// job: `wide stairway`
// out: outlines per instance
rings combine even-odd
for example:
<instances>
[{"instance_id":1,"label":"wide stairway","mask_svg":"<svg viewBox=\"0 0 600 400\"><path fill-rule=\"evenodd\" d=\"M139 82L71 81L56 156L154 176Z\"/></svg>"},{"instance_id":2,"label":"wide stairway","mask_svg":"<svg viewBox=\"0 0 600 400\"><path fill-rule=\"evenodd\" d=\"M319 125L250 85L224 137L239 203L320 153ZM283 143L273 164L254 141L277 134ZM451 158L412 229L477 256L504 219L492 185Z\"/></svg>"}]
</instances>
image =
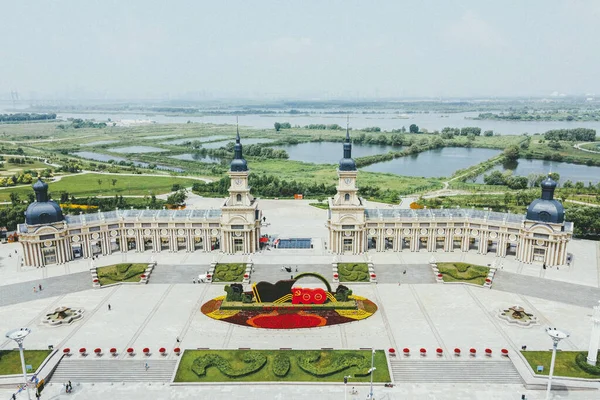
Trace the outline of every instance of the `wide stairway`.
<instances>
[{"instance_id":1,"label":"wide stairway","mask_svg":"<svg viewBox=\"0 0 600 400\"><path fill-rule=\"evenodd\" d=\"M73 382L170 382L176 366L177 360L83 360L78 360L70 359L65 357L60 362L50 380L55 383L63 383L70 380ZM147 361L149 368L144 367Z\"/></svg>"},{"instance_id":2,"label":"wide stairway","mask_svg":"<svg viewBox=\"0 0 600 400\"><path fill-rule=\"evenodd\" d=\"M522 383L521 377L510 360L494 361L496 360L482 361L475 360L455 361L446 360L426 361L396 360L390 360L393 378L396 384L400 384L404 382L427 383L450 383L454 382L469 383L487 383L510 384L518 384Z\"/></svg>"}]
</instances>

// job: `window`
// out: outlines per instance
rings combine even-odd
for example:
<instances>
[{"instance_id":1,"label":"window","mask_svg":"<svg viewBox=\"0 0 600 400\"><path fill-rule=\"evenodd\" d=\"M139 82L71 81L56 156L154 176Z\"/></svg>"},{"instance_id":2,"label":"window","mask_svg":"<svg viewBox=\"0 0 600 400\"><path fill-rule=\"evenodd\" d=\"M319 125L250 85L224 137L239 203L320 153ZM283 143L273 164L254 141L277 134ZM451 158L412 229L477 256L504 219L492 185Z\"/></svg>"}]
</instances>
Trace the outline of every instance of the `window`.
<instances>
[{"instance_id":1,"label":"window","mask_svg":"<svg viewBox=\"0 0 600 400\"><path fill-rule=\"evenodd\" d=\"M346 252L351 252L353 247L352 245L353 239L350 238L346 239L347 238L343 239L343 251Z\"/></svg>"},{"instance_id":2,"label":"window","mask_svg":"<svg viewBox=\"0 0 600 400\"><path fill-rule=\"evenodd\" d=\"M234 252L243 252L243 239L234 239Z\"/></svg>"},{"instance_id":3,"label":"window","mask_svg":"<svg viewBox=\"0 0 600 400\"><path fill-rule=\"evenodd\" d=\"M238 203L242 201L242 197L241 194L237 194L236 197L236 202L238 202Z\"/></svg>"},{"instance_id":4,"label":"window","mask_svg":"<svg viewBox=\"0 0 600 400\"><path fill-rule=\"evenodd\" d=\"M350 230L355 229L355 225L342 225L342 229L346 230Z\"/></svg>"},{"instance_id":5,"label":"window","mask_svg":"<svg viewBox=\"0 0 600 400\"><path fill-rule=\"evenodd\" d=\"M349 202L350 200L350 196L349 194L345 194L344 198L346 202Z\"/></svg>"},{"instance_id":6,"label":"window","mask_svg":"<svg viewBox=\"0 0 600 400\"><path fill-rule=\"evenodd\" d=\"M244 225L233 225L232 224L231 229L236 230L242 230L244 229Z\"/></svg>"},{"instance_id":7,"label":"window","mask_svg":"<svg viewBox=\"0 0 600 400\"><path fill-rule=\"evenodd\" d=\"M45 235L40 235L40 240L46 240L53 239L55 238L55 234L47 234Z\"/></svg>"},{"instance_id":8,"label":"window","mask_svg":"<svg viewBox=\"0 0 600 400\"><path fill-rule=\"evenodd\" d=\"M94 227L90 227L89 230L91 232L93 232L100 231L100 227L98 226Z\"/></svg>"}]
</instances>

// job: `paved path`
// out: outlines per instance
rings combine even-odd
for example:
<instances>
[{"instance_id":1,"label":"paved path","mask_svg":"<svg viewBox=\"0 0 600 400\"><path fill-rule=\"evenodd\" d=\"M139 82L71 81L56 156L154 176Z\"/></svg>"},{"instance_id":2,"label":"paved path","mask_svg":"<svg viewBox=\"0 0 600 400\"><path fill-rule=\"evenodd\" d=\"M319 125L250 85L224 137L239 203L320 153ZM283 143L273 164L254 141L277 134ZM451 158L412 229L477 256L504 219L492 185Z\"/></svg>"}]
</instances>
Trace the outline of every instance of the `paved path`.
<instances>
[{"instance_id":1,"label":"paved path","mask_svg":"<svg viewBox=\"0 0 600 400\"><path fill-rule=\"evenodd\" d=\"M493 284L493 289L502 291L515 293L585 307L592 307L598 304L600 297L600 288L581 285L535 277L502 271L497 271Z\"/></svg>"}]
</instances>

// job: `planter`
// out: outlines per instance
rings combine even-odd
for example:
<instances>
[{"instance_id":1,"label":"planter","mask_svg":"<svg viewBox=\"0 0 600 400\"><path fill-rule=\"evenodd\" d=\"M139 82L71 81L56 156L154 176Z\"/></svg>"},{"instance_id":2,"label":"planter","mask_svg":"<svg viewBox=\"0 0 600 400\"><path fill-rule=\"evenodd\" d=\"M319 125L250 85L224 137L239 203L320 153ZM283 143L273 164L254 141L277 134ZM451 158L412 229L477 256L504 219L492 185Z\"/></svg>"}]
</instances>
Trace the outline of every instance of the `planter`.
<instances>
[{"instance_id":1,"label":"planter","mask_svg":"<svg viewBox=\"0 0 600 400\"><path fill-rule=\"evenodd\" d=\"M182 350L178 347L173 350L176 355L180 355L181 351Z\"/></svg>"},{"instance_id":2,"label":"planter","mask_svg":"<svg viewBox=\"0 0 600 400\"><path fill-rule=\"evenodd\" d=\"M143 350L142 350L145 355L148 356L150 355L150 349L148 348L143 348Z\"/></svg>"},{"instance_id":3,"label":"planter","mask_svg":"<svg viewBox=\"0 0 600 400\"><path fill-rule=\"evenodd\" d=\"M443 275L439 273L437 276L438 279L442 279L443 277Z\"/></svg>"},{"instance_id":4,"label":"planter","mask_svg":"<svg viewBox=\"0 0 600 400\"><path fill-rule=\"evenodd\" d=\"M111 348L109 352L112 354L110 355L117 356L117 349L115 348Z\"/></svg>"},{"instance_id":5,"label":"planter","mask_svg":"<svg viewBox=\"0 0 600 400\"><path fill-rule=\"evenodd\" d=\"M508 350L503 348L502 350L501 348L501 352L502 356L508 357Z\"/></svg>"},{"instance_id":6,"label":"planter","mask_svg":"<svg viewBox=\"0 0 600 400\"><path fill-rule=\"evenodd\" d=\"M164 356L165 354L166 356L166 349L163 347L159 349L159 353L162 353L160 354Z\"/></svg>"},{"instance_id":7,"label":"planter","mask_svg":"<svg viewBox=\"0 0 600 400\"><path fill-rule=\"evenodd\" d=\"M80 348L79 351L80 355L85 356L86 354L86 348Z\"/></svg>"},{"instance_id":8,"label":"planter","mask_svg":"<svg viewBox=\"0 0 600 400\"><path fill-rule=\"evenodd\" d=\"M420 351L421 356L426 356L426 350L425 348L421 348Z\"/></svg>"},{"instance_id":9,"label":"planter","mask_svg":"<svg viewBox=\"0 0 600 400\"><path fill-rule=\"evenodd\" d=\"M458 348L455 348L454 351L455 356L460 356L461 352L462 351Z\"/></svg>"},{"instance_id":10,"label":"planter","mask_svg":"<svg viewBox=\"0 0 600 400\"><path fill-rule=\"evenodd\" d=\"M249 274L244 274L243 278L244 276L244 279L248 279L249 278Z\"/></svg>"},{"instance_id":11,"label":"planter","mask_svg":"<svg viewBox=\"0 0 600 400\"><path fill-rule=\"evenodd\" d=\"M408 348L404 348L403 351L404 355L407 356L410 354L410 349Z\"/></svg>"},{"instance_id":12,"label":"planter","mask_svg":"<svg viewBox=\"0 0 600 400\"><path fill-rule=\"evenodd\" d=\"M99 282L99 281L96 277L94 280L93 278L93 283L95 283L95 284Z\"/></svg>"},{"instance_id":13,"label":"planter","mask_svg":"<svg viewBox=\"0 0 600 400\"><path fill-rule=\"evenodd\" d=\"M95 348L97 349L94 349L94 353L98 356L101 356L102 352L103 351L99 348Z\"/></svg>"},{"instance_id":14,"label":"planter","mask_svg":"<svg viewBox=\"0 0 600 400\"><path fill-rule=\"evenodd\" d=\"M133 348L129 348L128 347L127 352L130 356L133 356L134 354L134 350Z\"/></svg>"},{"instance_id":15,"label":"planter","mask_svg":"<svg viewBox=\"0 0 600 400\"><path fill-rule=\"evenodd\" d=\"M389 348L388 352L390 356L396 356L396 352L394 348Z\"/></svg>"},{"instance_id":16,"label":"planter","mask_svg":"<svg viewBox=\"0 0 600 400\"><path fill-rule=\"evenodd\" d=\"M207 274L206 277L207 279L211 279L212 275L211 274Z\"/></svg>"},{"instance_id":17,"label":"planter","mask_svg":"<svg viewBox=\"0 0 600 400\"><path fill-rule=\"evenodd\" d=\"M475 356L476 354L476 350L475 348L471 348L470 350L470 354L471 356Z\"/></svg>"},{"instance_id":18,"label":"planter","mask_svg":"<svg viewBox=\"0 0 600 400\"><path fill-rule=\"evenodd\" d=\"M488 348L486 348L485 351L485 355L487 356L491 356L492 354L492 350Z\"/></svg>"},{"instance_id":19,"label":"planter","mask_svg":"<svg viewBox=\"0 0 600 400\"><path fill-rule=\"evenodd\" d=\"M371 279L375 279L376 278L376 274L372 274L370 275Z\"/></svg>"},{"instance_id":20,"label":"planter","mask_svg":"<svg viewBox=\"0 0 600 400\"><path fill-rule=\"evenodd\" d=\"M485 281L486 283L490 284L492 282L490 278L486 278Z\"/></svg>"},{"instance_id":21,"label":"planter","mask_svg":"<svg viewBox=\"0 0 600 400\"><path fill-rule=\"evenodd\" d=\"M147 276L144 274L140 275L141 280L142 279L145 279Z\"/></svg>"},{"instance_id":22,"label":"planter","mask_svg":"<svg viewBox=\"0 0 600 400\"><path fill-rule=\"evenodd\" d=\"M334 279L338 279L339 278L339 274L335 273L334 272L333 277Z\"/></svg>"},{"instance_id":23,"label":"planter","mask_svg":"<svg viewBox=\"0 0 600 400\"><path fill-rule=\"evenodd\" d=\"M63 354L67 355L68 356L72 355L71 354L71 352L70 348L64 348L63 350Z\"/></svg>"},{"instance_id":24,"label":"planter","mask_svg":"<svg viewBox=\"0 0 600 400\"><path fill-rule=\"evenodd\" d=\"M436 353L438 356L442 356L443 354L443 350L442 348L438 348L436 349Z\"/></svg>"}]
</instances>

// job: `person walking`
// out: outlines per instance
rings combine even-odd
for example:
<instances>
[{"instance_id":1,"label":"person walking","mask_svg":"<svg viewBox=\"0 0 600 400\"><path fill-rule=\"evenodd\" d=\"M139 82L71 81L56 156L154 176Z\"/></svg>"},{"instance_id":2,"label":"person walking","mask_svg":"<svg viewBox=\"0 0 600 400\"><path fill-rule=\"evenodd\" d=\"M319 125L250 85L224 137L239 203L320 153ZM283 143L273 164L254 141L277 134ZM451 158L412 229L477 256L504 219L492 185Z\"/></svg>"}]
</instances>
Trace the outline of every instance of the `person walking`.
<instances>
[{"instance_id":1,"label":"person walking","mask_svg":"<svg viewBox=\"0 0 600 400\"><path fill-rule=\"evenodd\" d=\"M112 305L108 304L108 311L111 311L111 306Z\"/></svg>"},{"instance_id":2,"label":"person walking","mask_svg":"<svg viewBox=\"0 0 600 400\"><path fill-rule=\"evenodd\" d=\"M147 363L145 363L145 369L147 372L149 368L149 364Z\"/></svg>"},{"instance_id":3,"label":"person walking","mask_svg":"<svg viewBox=\"0 0 600 400\"><path fill-rule=\"evenodd\" d=\"M36 293L37 293L37 289L36 286L33 286L33 292Z\"/></svg>"},{"instance_id":4,"label":"person walking","mask_svg":"<svg viewBox=\"0 0 600 400\"><path fill-rule=\"evenodd\" d=\"M42 286L43 285L39 284L39 289L40 293L42 290Z\"/></svg>"}]
</instances>

